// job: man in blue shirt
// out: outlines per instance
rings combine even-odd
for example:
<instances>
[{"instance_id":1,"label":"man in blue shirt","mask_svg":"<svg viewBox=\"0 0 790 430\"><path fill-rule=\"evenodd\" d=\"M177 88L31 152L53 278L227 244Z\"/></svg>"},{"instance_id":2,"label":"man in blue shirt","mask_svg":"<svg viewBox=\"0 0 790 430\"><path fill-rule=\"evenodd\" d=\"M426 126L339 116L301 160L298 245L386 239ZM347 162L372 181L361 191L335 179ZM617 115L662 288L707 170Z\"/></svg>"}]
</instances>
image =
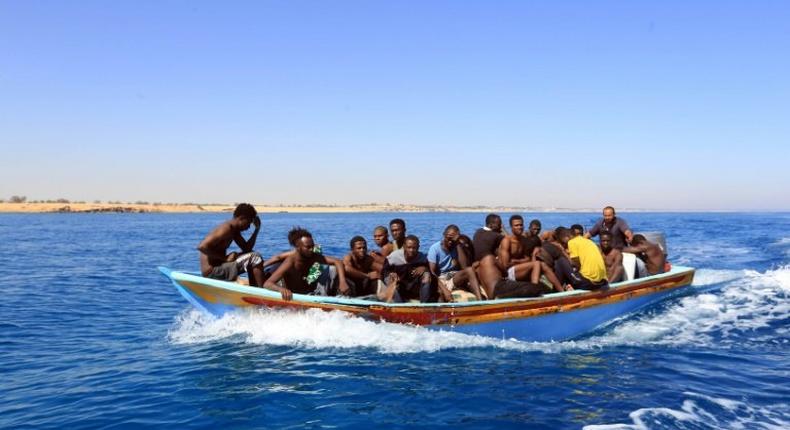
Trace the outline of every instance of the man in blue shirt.
<instances>
[{"instance_id":1,"label":"man in blue shirt","mask_svg":"<svg viewBox=\"0 0 790 430\"><path fill-rule=\"evenodd\" d=\"M474 294L477 300L481 300L480 286L473 267L461 267L458 256L458 239L460 235L460 229L455 225L448 225L444 231L442 240L433 244L430 248L427 256L431 273L438 279L439 291L445 302L453 302L452 291L457 288L467 289Z\"/></svg>"}]
</instances>

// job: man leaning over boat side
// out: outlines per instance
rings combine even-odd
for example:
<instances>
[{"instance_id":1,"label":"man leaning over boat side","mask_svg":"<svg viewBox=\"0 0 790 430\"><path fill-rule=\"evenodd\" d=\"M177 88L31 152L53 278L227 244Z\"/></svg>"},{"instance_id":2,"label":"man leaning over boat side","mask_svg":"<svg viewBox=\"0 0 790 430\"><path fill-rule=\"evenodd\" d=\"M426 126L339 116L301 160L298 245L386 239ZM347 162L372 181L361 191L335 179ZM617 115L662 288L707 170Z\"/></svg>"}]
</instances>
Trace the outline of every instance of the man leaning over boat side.
<instances>
[{"instance_id":1,"label":"man leaning over boat side","mask_svg":"<svg viewBox=\"0 0 790 430\"><path fill-rule=\"evenodd\" d=\"M350 288L351 296L364 296L376 293L377 282L380 277L380 271L375 267L376 263L373 257L367 253L367 241L361 236L354 236L349 242L350 252L342 258L346 276L346 281Z\"/></svg>"},{"instance_id":2,"label":"man leaning over boat side","mask_svg":"<svg viewBox=\"0 0 790 430\"><path fill-rule=\"evenodd\" d=\"M621 250L631 242L633 234L627 222L622 218L616 216L615 210L612 206L608 206L603 209L602 213L603 217L597 221L595 225L584 235L588 238L594 237L604 231L612 233L612 246L617 249Z\"/></svg>"},{"instance_id":3,"label":"man leaning over boat side","mask_svg":"<svg viewBox=\"0 0 790 430\"><path fill-rule=\"evenodd\" d=\"M646 239L644 235L634 234L630 247L623 248L623 252L627 252L635 254L644 264L648 276L663 273L667 271L667 267L666 255L659 245L651 242ZM640 273L641 277L645 273Z\"/></svg>"},{"instance_id":4,"label":"man leaning over boat side","mask_svg":"<svg viewBox=\"0 0 790 430\"><path fill-rule=\"evenodd\" d=\"M599 236L599 248L604 258L607 272L607 278L609 283L614 283L622 281L625 273L623 265L623 258L621 250L612 247L611 243L612 239L612 236L610 232L601 232Z\"/></svg>"},{"instance_id":5,"label":"man leaning over boat side","mask_svg":"<svg viewBox=\"0 0 790 430\"><path fill-rule=\"evenodd\" d=\"M335 293L346 295L350 292L345 277L345 272L342 261L316 252L315 244L311 233L304 229L297 227L291 233L295 239L296 252L285 259L282 263L266 281L265 286L272 289L279 288L276 283L282 280L284 285L283 298L290 301L292 293L319 295L331 295ZM313 266L319 267L319 271L310 271Z\"/></svg>"},{"instance_id":6,"label":"man leaning over boat side","mask_svg":"<svg viewBox=\"0 0 790 430\"><path fill-rule=\"evenodd\" d=\"M443 233L443 238L430 247L427 255L430 271L438 281L438 287L441 297L447 302L453 302L452 291L458 288L469 289L475 296L476 300L482 300L480 288L475 271L473 267L462 267L459 261L458 242L460 235L459 227L451 224L446 227Z\"/></svg>"},{"instance_id":7,"label":"man leaning over boat side","mask_svg":"<svg viewBox=\"0 0 790 430\"><path fill-rule=\"evenodd\" d=\"M418 299L422 303L430 302L433 296L432 279L427 258L424 253L419 252L420 241L416 236L410 235L405 238L403 247L393 252L388 256L381 273L381 277L384 283L377 293L379 299L388 302L407 302L413 299Z\"/></svg>"},{"instance_id":8,"label":"man leaning over boat side","mask_svg":"<svg viewBox=\"0 0 790 430\"><path fill-rule=\"evenodd\" d=\"M263 259L258 252L253 251L260 228L261 222L254 207L246 203L241 203L235 208L232 219L221 224L208 234L199 245L201 272L204 277L229 281L235 281L241 273L248 273L250 286L264 287ZM248 230L252 224L256 227L247 241L240 232ZM240 248L241 253L233 252L225 254L233 241Z\"/></svg>"}]
</instances>

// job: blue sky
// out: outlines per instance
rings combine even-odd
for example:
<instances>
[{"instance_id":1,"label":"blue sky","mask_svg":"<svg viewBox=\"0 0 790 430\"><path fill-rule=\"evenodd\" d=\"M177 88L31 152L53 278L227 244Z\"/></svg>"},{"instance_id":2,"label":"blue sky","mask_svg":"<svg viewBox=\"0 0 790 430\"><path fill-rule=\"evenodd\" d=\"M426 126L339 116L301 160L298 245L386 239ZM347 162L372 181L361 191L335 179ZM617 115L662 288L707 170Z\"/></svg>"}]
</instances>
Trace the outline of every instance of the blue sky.
<instances>
[{"instance_id":1,"label":"blue sky","mask_svg":"<svg viewBox=\"0 0 790 430\"><path fill-rule=\"evenodd\" d=\"M790 210L790 2L689 2L367 1L189 2L185 1L85 2L0 1L0 199L16 194L41 199L290 203L396 203L600 208L607 204L629 208Z\"/></svg>"}]
</instances>

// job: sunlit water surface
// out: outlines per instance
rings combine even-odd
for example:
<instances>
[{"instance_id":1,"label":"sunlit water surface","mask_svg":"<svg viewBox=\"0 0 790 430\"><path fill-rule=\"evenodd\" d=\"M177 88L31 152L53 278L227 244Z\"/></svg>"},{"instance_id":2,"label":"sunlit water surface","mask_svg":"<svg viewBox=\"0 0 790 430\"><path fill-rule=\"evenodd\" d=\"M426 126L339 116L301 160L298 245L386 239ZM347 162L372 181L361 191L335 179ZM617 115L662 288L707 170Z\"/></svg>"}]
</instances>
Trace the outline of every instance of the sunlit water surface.
<instances>
[{"instance_id":1,"label":"sunlit water surface","mask_svg":"<svg viewBox=\"0 0 790 430\"><path fill-rule=\"evenodd\" d=\"M368 322L341 313L249 311L214 319L194 311L155 267L197 270L197 242L228 215L102 214L0 215L0 428L232 427L236 428L413 427L648 429L790 428L790 214L663 214L623 214L637 231L666 231L672 262L699 268L691 292L614 322L582 338L559 343L528 343ZM343 255L353 234L371 235L372 228L396 216L387 214L265 214L258 249L266 256L288 248L284 233L294 224L309 227L327 255ZM421 237L425 251L449 222L457 224L469 234L482 223L485 214L403 214L409 231ZM545 227L594 222L597 214L538 214Z\"/></svg>"}]
</instances>

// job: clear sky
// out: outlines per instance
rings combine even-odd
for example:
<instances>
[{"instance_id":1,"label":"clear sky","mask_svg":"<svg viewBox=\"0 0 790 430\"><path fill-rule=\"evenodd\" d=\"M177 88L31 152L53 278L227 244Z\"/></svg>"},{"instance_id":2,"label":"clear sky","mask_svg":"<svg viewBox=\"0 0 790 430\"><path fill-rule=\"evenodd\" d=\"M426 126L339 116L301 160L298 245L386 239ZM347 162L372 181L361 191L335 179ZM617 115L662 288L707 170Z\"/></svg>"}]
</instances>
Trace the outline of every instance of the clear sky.
<instances>
[{"instance_id":1,"label":"clear sky","mask_svg":"<svg viewBox=\"0 0 790 430\"><path fill-rule=\"evenodd\" d=\"M602 208L606 204L629 208L790 210L790 1L746 1L356 1L209 2L205 1L0 1L0 198L23 194L32 199L292 203L392 203Z\"/></svg>"}]
</instances>

